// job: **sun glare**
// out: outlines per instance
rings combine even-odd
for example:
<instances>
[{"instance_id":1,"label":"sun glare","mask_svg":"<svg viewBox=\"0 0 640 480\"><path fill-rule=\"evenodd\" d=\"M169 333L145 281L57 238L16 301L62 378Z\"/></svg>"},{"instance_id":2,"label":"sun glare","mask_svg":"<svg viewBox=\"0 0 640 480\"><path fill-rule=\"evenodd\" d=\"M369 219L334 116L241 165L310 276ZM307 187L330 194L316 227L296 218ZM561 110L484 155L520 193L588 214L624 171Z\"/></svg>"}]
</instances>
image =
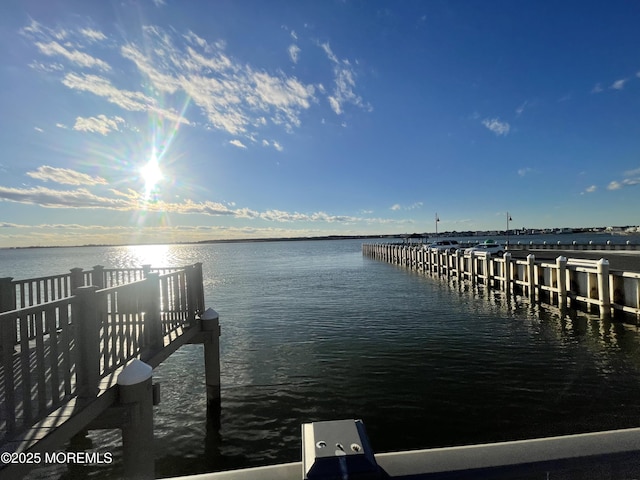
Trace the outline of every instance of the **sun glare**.
<instances>
[{"instance_id":1,"label":"sun glare","mask_svg":"<svg viewBox=\"0 0 640 480\"><path fill-rule=\"evenodd\" d=\"M145 192L148 197L152 191L153 191L159 182L163 179L163 175L161 170L159 166L157 158L153 157L147 164L140 168L140 174L145 183Z\"/></svg>"},{"instance_id":2,"label":"sun glare","mask_svg":"<svg viewBox=\"0 0 640 480\"><path fill-rule=\"evenodd\" d=\"M130 265L143 265L147 264L153 267L169 266L174 259L175 255L174 249L168 245L134 245L126 247L126 258Z\"/></svg>"}]
</instances>

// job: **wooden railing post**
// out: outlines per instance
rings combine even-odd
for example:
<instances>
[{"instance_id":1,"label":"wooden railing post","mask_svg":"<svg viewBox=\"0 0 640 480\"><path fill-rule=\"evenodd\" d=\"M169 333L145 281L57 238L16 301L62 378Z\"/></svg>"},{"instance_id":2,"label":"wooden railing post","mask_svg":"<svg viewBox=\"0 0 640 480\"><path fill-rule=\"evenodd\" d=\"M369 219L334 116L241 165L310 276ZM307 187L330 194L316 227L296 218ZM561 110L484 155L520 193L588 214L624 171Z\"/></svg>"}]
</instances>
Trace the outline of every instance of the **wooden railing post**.
<instances>
[{"instance_id":1,"label":"wooden railing post","mask_svg":"<svg viewBox=\"0 0 640 480\"><path fill-rule=\"evenodd\" d=\"M609 279L609 261L603 258L601 258L597 263L598 291L600 315L601 318L608 318L611 313Z\"/></svg>"},{"instance_id":2,"label":"wooden railing post","mask_svg":"<svg viewBox=\"0 0 640 480\"><path fill-rule=\"evenodd\" d=\"M83 269L81 268L74 268L70 270L71 274L70 275L70 279L71 295L75 295L75 291L79 288L84 286Z\"/></svg>"},{"instance_id":3,"label":"wooden railing post","mask_svg":"<svg viewBox=\"0 0 640 480\"><path fill-rule=\"evenodd\" d=\"M5 312L15 310L16 306L16 297L13 282L12 284L13 277L0 278L0 312ZM4 349L3 345L9 349L7 351L13 352L13 347L17 342L17 330L16 321L14 320L8 322L0 322L0 354Z\"/></svg>"},{"instance_id":4,"label":"wooden railing post","mask_svg":"<svg viewBox=\"0 0 640 480\"><path fill-rule=\"evenodd\" d=\"M0 312L4 312L14 310L16 307L15 296L15 292L14 287L12 281L14 277L5 277L0 279Z\"/></svg>"},{"instance_id":5,"label":"wooden railing post","mask_svg":"<svg viewBox=\"0 0 640 480\"><path fill-rule=\"evenodd\" d=\"M93 267L92 276L92 285L97 286L99 290L105 288L104 275L104 266L98 265Z\"/></svg>"},{"instance_id":6,"label":"wooden railing post","mask_svg":"<svg viewBox=\"0 0 640 480\"><path fill-rule=\"evenodd\" d=\"M203 284L202 263L196 263L186 270L188 299L188 319L189 323L193 323L195 321L197 314L204 312L204 291Z\"/></svg>"},{"instance_id":7,"label":"wooden railing post","mask_svg":"<svg viewBox=\"0 0 640 480\"><path fill-rule=\"evenodd\" d=\"M99 289L95 286L83 286L76 289L75 293L76 299L72 307L72 320L76 333L78 359L76 363L77 373L77 389L78 397L93 397L97 395L100 375L100 330L98 310L98 297L95 292Z\"/></svg>"},{"instance_id":8,"label":"wooden railing post","mask_svg":"<svg viewBox=\"0 0 640 480\"><path fill-rule=\"evenodd\" d=\"M159 274L149 272L143 286L143 295L145 334L149 349L143 356L144 359L149 358L164 346L161 312L160 301L160 285Z\"/></svg>"}]
</instances>

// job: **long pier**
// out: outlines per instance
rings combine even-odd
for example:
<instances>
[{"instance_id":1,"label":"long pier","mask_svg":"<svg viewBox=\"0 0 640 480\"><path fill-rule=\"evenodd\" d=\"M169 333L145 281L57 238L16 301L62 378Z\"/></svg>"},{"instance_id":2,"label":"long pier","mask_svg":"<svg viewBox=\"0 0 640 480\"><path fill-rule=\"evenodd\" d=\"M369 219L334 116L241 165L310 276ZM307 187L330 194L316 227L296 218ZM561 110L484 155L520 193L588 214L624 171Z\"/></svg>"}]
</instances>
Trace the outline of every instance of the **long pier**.
<instances>
[{"instance_id":1,"label":"long pier","mask_svg":"<svg viewBox=\"0 0 640 480\"><path fill-rule=\"evenodd\" d=\"M90 429L117 428L122 429L124 471L128 478L154 478L152 405L159 399L158 388L152 384L151 371L185 343L204 343L208 405L219 406L220 398L219 347L219 326L217 314L212 310L204 311L202 264L183 267L154 269L148 267L125 269L108 269L98 265L88 272L76 267L66 274L23 280L0 278L0 451L3 460L0 464L0 479L19 479L32 467L43 463L44 456L63 449L65 443L74 436Z\"/></svg>"},{"instance_id":2,"label":"long pier","mask_svg":"<svg viewBox=\"0 0 640 480\"><path fill-rule=\"evenodd\" d=\"M508 294L521 293L533 300L547 301L562 306L581 306L590 311L597 309L603 319L617 312L622 312L640 318L640 272L611 270L607 259L592 260L581 258L570 258L560 255L553 262L536 260L535 254L529 254L523 259L516 258L508 251L501 257L475 253L466 254L460 249L450 251L403 244L380 243L362 245L363 255L438 277L454 278L503 290Z\"/></svg>"}]
</instances>

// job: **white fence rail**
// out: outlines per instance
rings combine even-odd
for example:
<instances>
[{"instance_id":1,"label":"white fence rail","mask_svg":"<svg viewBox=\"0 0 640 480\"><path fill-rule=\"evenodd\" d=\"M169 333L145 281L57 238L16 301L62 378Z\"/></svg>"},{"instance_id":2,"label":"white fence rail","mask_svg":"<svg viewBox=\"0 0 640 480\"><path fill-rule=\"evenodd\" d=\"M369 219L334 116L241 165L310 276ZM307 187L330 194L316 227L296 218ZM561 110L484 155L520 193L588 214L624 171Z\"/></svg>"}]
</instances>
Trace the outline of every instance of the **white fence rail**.
<instances>
[{"instance_id":1,"label":"white fence rail","mask_svg":"<svg viewBox=\"0 0 640 480\"><path fill-rule=\"evenodd\" d=\"M384 243L380 244L363 244L362 249L364 255L436 276L454 277L474 283L480 283L492 288L499 288L509 293L523 293L532 299L547 300L552 303L568 306L574 305L586 307L590 311L597 308L603 318L617 311L628 313L640 318L640 273L610 271L608 261L604 259L597 260L576 259L559 256L554 263L536 261L535 256L531 254L524 259L514 259L508 251L501 258L483 254L464 254L460 249L454 252L424 248L417 246Z\"/></svg>"}]
</instances>

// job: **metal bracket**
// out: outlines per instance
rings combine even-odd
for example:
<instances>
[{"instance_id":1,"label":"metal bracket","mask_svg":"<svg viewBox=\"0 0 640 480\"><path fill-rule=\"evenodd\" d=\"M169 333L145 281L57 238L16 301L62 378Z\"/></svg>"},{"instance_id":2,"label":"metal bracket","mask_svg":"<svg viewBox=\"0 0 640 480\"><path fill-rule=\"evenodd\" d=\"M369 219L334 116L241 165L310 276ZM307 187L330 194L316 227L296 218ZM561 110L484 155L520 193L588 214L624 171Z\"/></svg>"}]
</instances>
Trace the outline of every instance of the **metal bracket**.
<instances>
[{"instance_id":1,"label":"metal bracket","mask_svg":"<svg viewBox=\"0 0 640 480\"><path fill-rule=\"evenodd\" d=\"M317 422L302 425L302 436L303 476L304 480L336 480L359 479L365 480L381 478L381 470L377 464L367 436L362 420L348 420Z\"/></svg>"}]
</instances>

